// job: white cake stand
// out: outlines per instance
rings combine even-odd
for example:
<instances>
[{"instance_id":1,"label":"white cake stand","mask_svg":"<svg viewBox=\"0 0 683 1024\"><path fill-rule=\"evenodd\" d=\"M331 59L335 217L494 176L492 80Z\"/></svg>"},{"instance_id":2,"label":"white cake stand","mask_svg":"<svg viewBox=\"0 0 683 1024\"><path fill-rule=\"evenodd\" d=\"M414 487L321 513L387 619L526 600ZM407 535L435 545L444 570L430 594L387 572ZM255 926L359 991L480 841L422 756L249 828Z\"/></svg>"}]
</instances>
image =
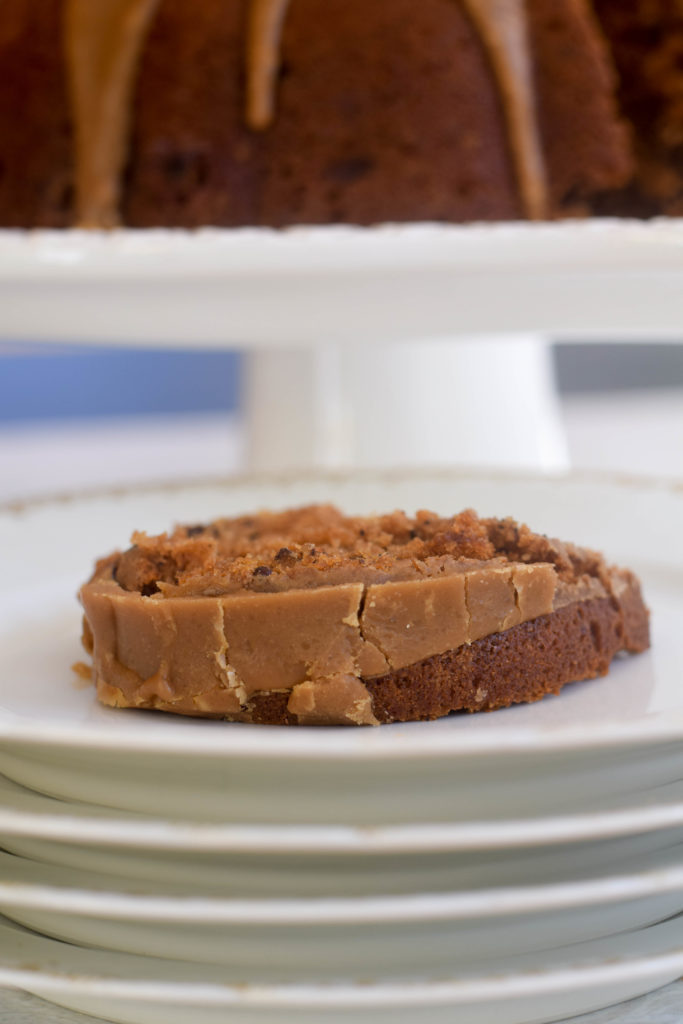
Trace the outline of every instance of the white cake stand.
<instances>
[{"instance_id":1,"label":"white cake stand","mask_svg":"<svg viewBox=\"0 0 683 1024\"><path fill-rule=\"evenodd\" d=\"M683 221L636 222L597 220L538 225L332 227L285 230L75 232L0 232L0 337L99 344L232 347L247 350L245 401L250 468L262 470L317 467L452 463L562 469L567 459L545 338L680 339L683 335Z\"/></svg>"}]
</instances>

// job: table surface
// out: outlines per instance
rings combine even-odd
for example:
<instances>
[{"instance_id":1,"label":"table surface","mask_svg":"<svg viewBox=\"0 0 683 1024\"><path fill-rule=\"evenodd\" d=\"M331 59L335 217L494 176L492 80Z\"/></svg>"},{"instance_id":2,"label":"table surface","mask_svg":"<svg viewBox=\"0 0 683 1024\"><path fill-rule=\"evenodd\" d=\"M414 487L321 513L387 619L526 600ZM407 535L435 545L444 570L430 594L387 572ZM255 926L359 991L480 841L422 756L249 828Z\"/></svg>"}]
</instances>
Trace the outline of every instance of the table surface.
<instances>
[{"instance_id":1,"label":"table surface","mask_svg":"<svg viewBox=\"0 0 683 1024\"><path fill-rule=\"evenodd\" d=\"M87 487L157 479L185 478L232 473L244 468L240 421L226 415L129 421L123 420L0 429L0 502ZM683 392L670 392L577 397L563 402L562 410L573 467L650 474L683 480ZM571 1024L680 1024L683 1019L683 980L654 993L619 1006L574 1019ZM54 1007L22 992L0 991L0 1021L4 1024L85 1024L90 1018Z\"/></svg>"}]
</instances>

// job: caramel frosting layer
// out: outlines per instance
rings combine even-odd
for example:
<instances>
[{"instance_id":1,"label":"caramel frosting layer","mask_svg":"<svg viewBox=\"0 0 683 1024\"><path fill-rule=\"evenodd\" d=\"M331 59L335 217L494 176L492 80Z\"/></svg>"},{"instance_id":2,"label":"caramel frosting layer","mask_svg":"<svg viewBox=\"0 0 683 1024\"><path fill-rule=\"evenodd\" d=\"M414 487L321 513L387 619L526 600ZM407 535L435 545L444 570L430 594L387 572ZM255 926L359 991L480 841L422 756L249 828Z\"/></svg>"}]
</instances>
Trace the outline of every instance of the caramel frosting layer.
<instances>
[{"instance_id":1,"label":"caramel frosting layer","mask_svg":"<svg viewBox=\"0 0 683 1024\"><path fill-rule=\"evenodd\" d=\"M551 564L516 565L481 567L447 576L369 585L354 583L278 592L166 598L162 593L150 596L124 591L114 579L98 579L82 587L81 596L90 633L98 696L106 703L123 707L161 708L185 714L208 715L250 721L250 702L257 693L288 693L287 710L302 724L377 724L364 680L452 649L552 611L558 573Z\"/></svg>"}]
</instances>

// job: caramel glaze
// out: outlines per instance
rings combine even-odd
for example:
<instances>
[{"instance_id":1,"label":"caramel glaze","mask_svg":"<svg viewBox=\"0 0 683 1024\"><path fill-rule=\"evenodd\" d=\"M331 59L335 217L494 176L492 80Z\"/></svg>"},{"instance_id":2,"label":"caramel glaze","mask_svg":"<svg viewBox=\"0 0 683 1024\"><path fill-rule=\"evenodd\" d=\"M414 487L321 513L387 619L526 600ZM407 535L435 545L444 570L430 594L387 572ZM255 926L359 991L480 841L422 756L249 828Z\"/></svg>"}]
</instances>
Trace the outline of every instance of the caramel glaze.
<instances>
[{"instance_id":1,"label":"caramel glaze","mask_svg":"<svg viewBox=\"0 0 683 1024\"><path fill-rule=\"evenodd\" d=\"M65 49L75 133L77 223L82 227L111 228L119 224L121 180L126 161L136 72L147 34L160 0L65 0ZM526 0L461 0L487 53L500 96L522 205L529 219L542 219L548 213L547 184L534 93L532 60L527 28ZM250 0L246 44L246 75L245 122L254 131L265 131L275 118L277 74L280 62L282 32L291 0Z\"/></svg>"},{"instance_id":2,"label":"caramel glaze","mask_svg":"<svg viewBox=\"0 0 683 1024\"><path fill-rule=\"evenodd\" d=\"M126 162L135 76L146 35L160 0L67 0L65 8L65 43L72 112L75 129L76 197L77 223L83 228L111 228L118 225L122 173Z\"/></svg>"},{"instance_id":3,"label":"caramel glaze","mask_svg":"<svg viewBox=\"0 0 683 1024\"><path fill-rule=\"evenodd\" d=\"M537 221L547 216L548 206L546 174L535 101L532 61L530 51L525 0L463 0L464 6L479 35L490 61L501 97L506 119L508 135L522 203L528 218Z\"/></svg>"},{"instance_id":4,"label":"caramel glaze","mask_svg":"<svg viewBox=\"0 0 683 1024\"><path fill-rule=\"evenodd\" d=\"M282 32L290 0L251 0L247 33L247 78L246 121L248 126L254 130L264 130L272 123L275 113L276 76L279 70Z\"/></svg>"}]
</instances>

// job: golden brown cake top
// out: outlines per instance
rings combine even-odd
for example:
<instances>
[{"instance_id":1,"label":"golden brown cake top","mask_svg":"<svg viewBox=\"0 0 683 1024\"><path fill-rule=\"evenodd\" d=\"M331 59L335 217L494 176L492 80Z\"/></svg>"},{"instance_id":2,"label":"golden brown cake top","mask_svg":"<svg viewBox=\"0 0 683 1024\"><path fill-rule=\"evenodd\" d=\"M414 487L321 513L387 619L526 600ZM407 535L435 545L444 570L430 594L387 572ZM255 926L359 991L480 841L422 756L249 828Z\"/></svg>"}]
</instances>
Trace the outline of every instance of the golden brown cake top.
<instances>
[{"instance_id":1,"label":"golden brown cake top","mask_svg":"<svg viewBox=\"0 0 683 1024\"><path fill-rule=\"evenodd\" d=\"M599 575L601 563L599 556L538 535L511 520L482 519L469 509L447 518L422 509L413 518L401 510L378 516L347 516L331 505L314 505L277 512L266 511L201 525L178 526L169 534L149 537L144 533L133 534L133 547L101 564L99 573L111 574L122 589L148 595L220 595L244 590L264 593L342 584L352 582L368 584L443 576L470 571L484 562L492 567L513 562L554 564L561 579L571 582L584 574Z\"/></svg>"}]
</instances>

